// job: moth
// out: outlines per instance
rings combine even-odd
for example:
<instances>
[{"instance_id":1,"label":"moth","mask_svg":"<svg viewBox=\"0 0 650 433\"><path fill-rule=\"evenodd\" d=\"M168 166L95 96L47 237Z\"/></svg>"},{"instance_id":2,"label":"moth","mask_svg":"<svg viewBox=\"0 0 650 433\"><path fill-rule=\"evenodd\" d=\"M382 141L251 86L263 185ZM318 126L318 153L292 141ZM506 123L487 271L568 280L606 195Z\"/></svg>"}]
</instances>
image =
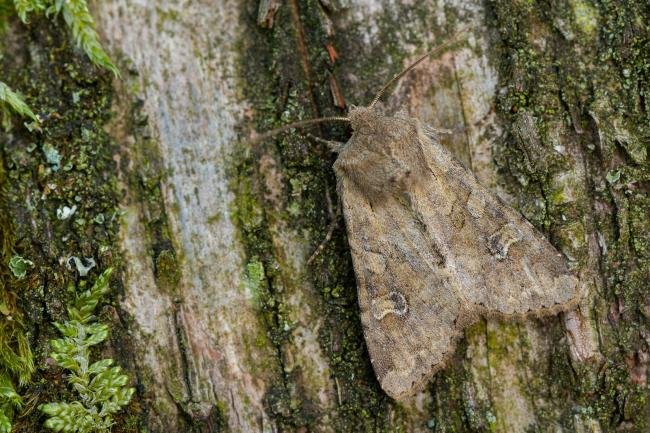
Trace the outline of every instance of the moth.
<instances>
[{"instance_id":1,"label":"moth","mask_svg":"<svg viewBox=\"0 0 650 433\"><path fill-rule=\"evenodd\" d=\"M349 116L354 134L341 150L334 165L358 287L358 300L366 343L374 370L383 390L392 398L401 399L420 389L453 353L456 341L464 328L483 315L511 316L554 314L570 305L577 292L578 281L569 271L560 253L519 213L501 201L488 190L437 141L435 135L417 119L387 116L372 107L351 109Z\"/></svg>"},{"instance_id":2,"label":"moth","mask_svg":"<svg viewBox=\"0 0 650 433\"><path fill-rule=\"evenodd\" d=\"M357 283L359 306L366 344L376 376L383 390L394 399L403 399L421 389L437 371L444 367L464 329L482 316L518 317L552 315L569 308L577 301L578 280L569 270L562 255L520 214L479 183L474 176L438 142L436 131L406 115L387 115L376 104L387 87L430 55L430 51L392 79L368 107L352 107L345 118L316 119L290 124L288 128L324 120L344 120L350 122L353 132L347 143L330 145L338 154L334 166ZM445 48L444 44L432 52Z\"/></svg>"}]
</instances>

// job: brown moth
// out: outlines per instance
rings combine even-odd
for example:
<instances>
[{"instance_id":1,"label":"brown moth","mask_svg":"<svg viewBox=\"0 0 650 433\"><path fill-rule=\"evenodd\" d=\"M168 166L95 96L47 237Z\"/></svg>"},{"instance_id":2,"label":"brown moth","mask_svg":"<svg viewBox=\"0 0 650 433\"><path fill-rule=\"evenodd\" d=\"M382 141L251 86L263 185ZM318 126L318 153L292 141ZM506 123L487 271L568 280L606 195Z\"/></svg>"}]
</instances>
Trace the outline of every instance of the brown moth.
<instances>
[{"instance_id":1,"label":"brown moth","mask_svg":"<svg viewBox=\"0 0 650 433\"><path fill-rule=\"evenodd\" d=\"M374 107L350 109L349 117L354 133L342 148L334 165L358 287L358 298L365 339L374 370L383 390L396 400L407 397L424 386L452 354L463 329L483 315L513 316L554 314L571 306L577 294L578 280L569 272L562 256L522 215L501 201L491 192L479 184L473 174L459 163L436 139L436 134L414 118L386 116Z\"/></svg>"},{"instance_id":2,"label":"brown moth","mask_svg":"<svg viewBox=\"0 0 650 433\"><path fill-rule=\"evenodd\" d=\"M358 288L358 299L365 339L375 373L383 390L393 399L402 399L421 389L454 352L456 341L464 329L482 316L519 317L556 314L573 306L578 298L578 279L570 273L562 256L524 217L478 183L475 177L438 142L436 132L416 119L403 115L392 116L384 114L375 104L389 86L427 57L451 44L453 40L424 55L386 84L368 107L351 107L348 117L315 119L295 123L260 136L260 140L287 129L323 121L340 120L350 122L353 132L348 142L336 144L328 142L338 156L334 164L338 192L342 205Z\"/></svg>"}]
</instances>

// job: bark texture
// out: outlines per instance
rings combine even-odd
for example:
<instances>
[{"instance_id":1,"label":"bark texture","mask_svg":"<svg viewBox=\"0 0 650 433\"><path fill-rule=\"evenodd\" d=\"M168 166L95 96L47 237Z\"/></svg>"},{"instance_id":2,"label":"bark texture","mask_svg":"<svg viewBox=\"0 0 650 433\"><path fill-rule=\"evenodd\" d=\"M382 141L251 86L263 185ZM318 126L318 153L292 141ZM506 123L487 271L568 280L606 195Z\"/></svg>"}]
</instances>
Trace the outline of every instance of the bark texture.
<instances>
[{"instance_id":1,"label":"bark texture","mask_svg":"<svg viewBox=\"0 0 650 433\"><path fill-rule=\"evenodd\" d=\"M36 405L70 396L59 370L47 362L48 340L56 334L50 322L64 317L69 283L84 279L65 265L69 256L94 257L98 272L110 265L119 267L114 302L101 311L113 334L102 350L126 367L139 392L113 431L188 432L341 432L345 431L470 432L650 432L647 368L650 339L650 270L649 173L650 5L632 0L436 0L399 2L389 0L137 1L113 0L95 3L94 14L105 43L123 73L118 80L96 70L74 48L63 25L35 19L27 27L15 22L3 45L3 80L24 91L35 111L47 117L42 135L32 136L18 125L0 136L2 206L10 217L0 218L5 258L18 253L36 264L23 281L0 272L5 289L15 294L38 367L33 382L20 389L32 409L16 420L16 432L40 431L42 421ZM401 405L382 394L371 368L360 327L354 278L331 166L335 156L299 130L253 147L243 142L254 131L264 131L298 119L344 114L347 105L366 105L382 84L425 50L444 41L461 28L468 41L421 66L403 79L385 103L389 110L403 109L433 126L451 130L443 142L487 186L520 211L564 253L586 292L576 311L546 319L504 323L487 319L468 329L449 366L436 375L426 390ZM345 125L321 125L310 132L343 142L350 135ZM79 207L73 220L57 220L56 209L73 203ZM333 235L312 264L306 262L333 225ZM62 161L55 171L50 149L56 149Z\"/></svg>"}]
</instances>

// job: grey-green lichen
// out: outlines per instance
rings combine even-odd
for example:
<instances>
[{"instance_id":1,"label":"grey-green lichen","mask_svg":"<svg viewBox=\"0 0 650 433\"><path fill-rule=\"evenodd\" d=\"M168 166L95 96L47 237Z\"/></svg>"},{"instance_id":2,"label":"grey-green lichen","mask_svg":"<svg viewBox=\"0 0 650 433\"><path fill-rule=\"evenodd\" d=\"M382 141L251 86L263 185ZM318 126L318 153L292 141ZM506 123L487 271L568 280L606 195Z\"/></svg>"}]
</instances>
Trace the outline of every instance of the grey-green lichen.
<instances>
[{"instance_id":1,"label":"grey-green lichen","mask_svg":"<svg viewBox=\"0 0 650 433\"><path fill-rule=\"evenodd\" d=\"M22 279L26 277L28 270L34 267L34 263L33 262L18 255L13 255L8 263L8 266L14 276L19 279Z\"/></svg>"}]
</instances>

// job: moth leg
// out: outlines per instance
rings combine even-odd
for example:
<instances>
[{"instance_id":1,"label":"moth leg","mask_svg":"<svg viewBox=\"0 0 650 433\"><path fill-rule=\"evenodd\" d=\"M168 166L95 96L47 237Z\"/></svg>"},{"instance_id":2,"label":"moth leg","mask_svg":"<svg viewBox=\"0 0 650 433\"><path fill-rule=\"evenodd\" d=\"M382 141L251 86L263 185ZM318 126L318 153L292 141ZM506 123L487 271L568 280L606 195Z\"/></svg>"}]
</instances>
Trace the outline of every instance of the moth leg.
<instances>
[{"instance_id":1,"label":"moth leg","mask_svg":"<svg viewBox=\"0 0 650 433\"><path fill-rule=\"evenodd\" d=\"M338 217L340 214L340 201L337 200L337 205L336 210L333 210L332 202L330 197L329 190L326 190L326 200L331 221L329 226L328 231L324 239L312 254L305 264L310 265L316 257L320 254L332 237L335 229L338 225Z\"/></svg>"},{"instance_id":2,"label":"moth leg","mask_svg":"<svg viewBox=\"0 0 650 433\"><path fill-rule=\"evenodd\" d=\"M332 140L327 140L320 137L314 135L310 133L306 133L307 136L316 141L320 143L326 144L331 151L335 153L339 153L342 150L346 143Z\"/></svg>"}]
</instances>

